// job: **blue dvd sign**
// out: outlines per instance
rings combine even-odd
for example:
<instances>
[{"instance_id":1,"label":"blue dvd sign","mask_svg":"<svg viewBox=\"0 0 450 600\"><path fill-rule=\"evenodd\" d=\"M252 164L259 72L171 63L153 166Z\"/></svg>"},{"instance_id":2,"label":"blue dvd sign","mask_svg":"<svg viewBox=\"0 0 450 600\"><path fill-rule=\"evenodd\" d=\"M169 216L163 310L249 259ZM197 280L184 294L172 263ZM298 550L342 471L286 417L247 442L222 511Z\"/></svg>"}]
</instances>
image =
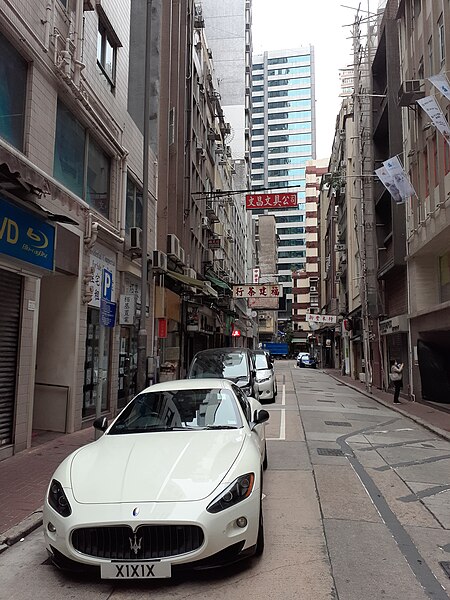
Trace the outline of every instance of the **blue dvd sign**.
<instances>
[{"instance_id":1,"label":"blue dvd sign","mask_svg":"<svg viewBox=\"0 0 450 600\"><path fill-rule=\"evenodd\" d=\"M0 253L7 255L50 271L54 271L55 227L33 213L13 204L0 194Z\"/></svg>"}]
</instances>

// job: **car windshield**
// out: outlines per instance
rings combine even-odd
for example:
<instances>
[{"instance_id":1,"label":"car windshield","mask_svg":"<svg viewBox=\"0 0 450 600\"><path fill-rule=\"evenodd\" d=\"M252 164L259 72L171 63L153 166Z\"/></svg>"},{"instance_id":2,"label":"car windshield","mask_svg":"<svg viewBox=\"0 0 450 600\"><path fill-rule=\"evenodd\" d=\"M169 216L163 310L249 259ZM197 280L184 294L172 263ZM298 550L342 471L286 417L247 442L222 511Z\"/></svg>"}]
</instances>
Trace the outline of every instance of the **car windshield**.
<instances>
[{"instance_id":1,"label":"car windshield","mask_svg":"<svg viewBox=\"0 0 450 600\"><path fill-rule=\"evenodd\" d=\"M210 389L190 389L142 393L131 402L118 417L109 432L110 435L162 431L198 430L211 429L233 429L243 426L235 398L230 390L208 388Z\"/></svg>"},{"instance_id":2,"label":"car windshield","mask_svg":"<svg viewBox=\"0 0 450 600\"><path fill-rule=\"evenodd\" d=\"M265 369L269 369L270 367L268 363L267 356L264 354L255 354L256 360L256 369L258 370Z\"/></svg>"},{"instance_id":3,"label":"car windshield","mask_svg":"<svg viewBox=\"0 0 450 600\"><path fill-rule=\"evenodd\" d=\"M189 374L189 378L202 378L217 377L236 381L244 379L249 380L249 370L247 357L245 353L239 352L231 352L217 350L213 352L204 353L195 357L191 366Z\"/></svg>"}]
</instances>

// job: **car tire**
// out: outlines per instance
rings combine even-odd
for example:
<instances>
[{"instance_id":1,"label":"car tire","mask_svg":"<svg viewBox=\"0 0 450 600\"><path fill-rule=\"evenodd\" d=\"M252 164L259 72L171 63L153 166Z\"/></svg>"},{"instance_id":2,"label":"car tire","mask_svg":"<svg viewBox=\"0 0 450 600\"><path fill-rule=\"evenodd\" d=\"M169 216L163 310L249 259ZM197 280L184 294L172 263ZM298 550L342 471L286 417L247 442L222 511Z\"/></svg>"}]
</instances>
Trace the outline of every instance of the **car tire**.
<instances>
[{"instance_id":1,"label":"car tire","mask_svg":"<svg viewBox=\"0 0 450 600\"><path fill-rule=\"evenodd\" d=\"M267 470L268 466L267 447L267 445L265 441L264 454L263 465L263 469L264 471Z\"/></svg>"},{"instance_id":2,"label":"car tire","mask_svg":"<svg viewBox=\"0 0 450 600\"><path fill-rule=\"evenodd\" d=\"M255 556L261 556L264 550L264 527L263 516L262 499L261 497L260 505L259 526L255 552Z\"/></svg>"},{"instance_id":3,"label":"car tire","mask_svg":"<svg viewBox=\"0 0 450 600\"><path fill-rule=\"evenodd\" d=\"M277 387L274 387L273 394L273 398L275 399L277 397L278 393Z\"/></svg>"}]
</instances>

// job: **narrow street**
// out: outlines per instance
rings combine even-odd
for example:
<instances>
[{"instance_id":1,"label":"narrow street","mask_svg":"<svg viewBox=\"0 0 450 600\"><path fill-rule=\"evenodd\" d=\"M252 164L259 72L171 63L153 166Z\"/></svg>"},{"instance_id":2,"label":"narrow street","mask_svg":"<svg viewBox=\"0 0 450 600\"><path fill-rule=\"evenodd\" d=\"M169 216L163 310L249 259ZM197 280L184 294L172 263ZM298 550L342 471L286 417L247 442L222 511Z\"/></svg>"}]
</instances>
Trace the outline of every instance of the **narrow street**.
<instances>
[{"instance_id":1,"label":"narrow street","mask_svg":"<svg viewBox=\"0 0 450 600\"><path fill-rule=\"evenodd\" d=\"M271 415L267 428L269 463L264 485L265 551L263 556L218 572L178 575L169 581L111 583L88 577L74 577L57 572L47 561L41 528L0 555L0 600L11 600L83 598L89 600L141 598L206 599L274 599L403 600L446 599L450 598L450 580L443 567L450 564L450 444L409 419L335 380L319 370L298 369L293 361L275 361L279 392L276 403L267 405Z\"/></svg>"}]
</instances>

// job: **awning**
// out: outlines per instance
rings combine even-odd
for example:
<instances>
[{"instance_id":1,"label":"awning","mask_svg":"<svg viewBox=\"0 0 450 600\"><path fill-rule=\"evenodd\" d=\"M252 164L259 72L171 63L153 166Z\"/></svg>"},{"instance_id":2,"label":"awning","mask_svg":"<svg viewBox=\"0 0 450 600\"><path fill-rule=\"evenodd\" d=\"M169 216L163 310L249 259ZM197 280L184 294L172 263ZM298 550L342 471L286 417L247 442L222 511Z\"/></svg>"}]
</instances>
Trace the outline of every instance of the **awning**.
<instances>
[{"instance_id":1,"label":"awning","mask_svg":"<svg viewBox=\"0 0 450 600\"><path fill-rule=\"evenodd\" d=\"M176 280L186 285L191 287L195 287L201 290L204 294L209 296L218 297L217 293L207 282L181 274L172 270L168 270L167 273L171 278Z\"/></svg>"},{"instance_id":2,"label":"awning","mask_svg":"<svg viewBox=\"0 0 450 600\"><path fill-rule=\"evenodd\" d=\"M231 287L224 281L219 278L212 272L208 270L205 274L208 279L215 285L220 288L230 290L231 292Z\"/></svg>"},{"instance_id":3,"label":"awning","mask_svg":"<svg viewBox=\"0 0 450 600\"><path fill-rule=\"evenodd\" d=\"M305 337L303 338L294 338L290 341L293 343L302 343L307 342L307 338Z\"/></svg>"}]
</instances>

